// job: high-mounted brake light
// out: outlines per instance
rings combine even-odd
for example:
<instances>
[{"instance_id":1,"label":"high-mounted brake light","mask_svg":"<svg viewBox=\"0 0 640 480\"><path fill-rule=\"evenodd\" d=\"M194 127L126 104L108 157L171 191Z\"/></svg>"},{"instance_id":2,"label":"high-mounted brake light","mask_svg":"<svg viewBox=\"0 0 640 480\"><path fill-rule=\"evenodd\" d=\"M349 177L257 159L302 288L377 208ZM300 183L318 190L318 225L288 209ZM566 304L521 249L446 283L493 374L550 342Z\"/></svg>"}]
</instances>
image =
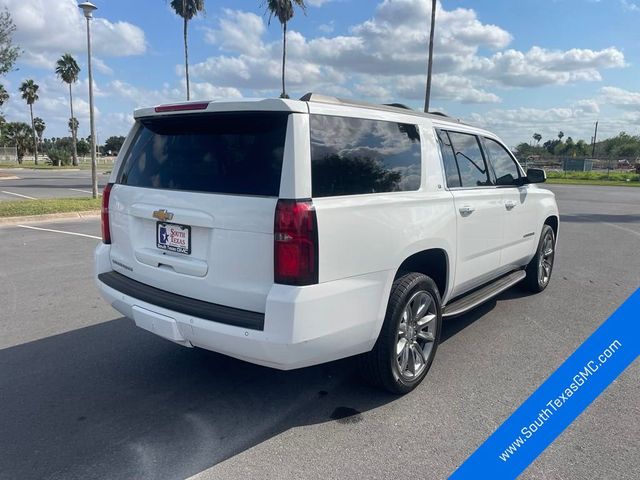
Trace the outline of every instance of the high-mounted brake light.
<instances>
[{"instance_id":1,"label":"high-mounted brake light","mask_svg":"<svg viewBox=\"0 0 640 480\"><path fill-rule=\"evenodd\" d=\"M163 105L155 107L155 112L158 113L166 112L183 111L199 110L203 110L207 108L210 102L200 102L198 103L189 103L175 104Z\"/></svg>"},{"instance_id":2,"label":"high-mounted brake light","mask_svg":"<svg viewBox=\"0 0 640 480\"><path fill-rule=\"evenodd\" d=\"M275 215L274 238L274 279L275 283L300 286L318 283L318 234L316 212L310 200L286 200L280 199L277 203Z\"/></svg>"},{"instance_id":3,"label":"high-mounted brake light","mask_svg":"<svg viewBox=\"0 0 640 480\"><path fill-rule=\"evenodd\" d=\"M102 240L104 244L111 244L110 230L109 215L109 207L110 193L113 186L113 183L108 183L105 187L102 194L101 221L102 236Z\"/></svg>"}]
</instances>

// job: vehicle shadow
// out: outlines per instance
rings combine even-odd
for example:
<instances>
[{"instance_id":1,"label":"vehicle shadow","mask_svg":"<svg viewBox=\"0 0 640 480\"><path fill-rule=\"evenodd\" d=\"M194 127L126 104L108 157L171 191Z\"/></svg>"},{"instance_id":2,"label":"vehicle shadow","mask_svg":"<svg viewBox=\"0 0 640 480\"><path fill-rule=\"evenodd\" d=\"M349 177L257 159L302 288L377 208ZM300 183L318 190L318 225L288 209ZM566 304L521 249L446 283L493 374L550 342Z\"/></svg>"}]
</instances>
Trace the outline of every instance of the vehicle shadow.
<instances>
[{"instance_id":1,"label":"vehicle shadow","mask_svg":"<svg viewBox=\"0 0 640 480\"><path fill-rule=\"evenodd\" d=\"M355 361L351 359L289 372L268 369L202 350L183 348L136 328L131 321L123 318L1 350L0 351L0 478L146 478L186 478L293 427L332 421L348 424L364 419L360 413L392 401L397 397L366 385L355 379Z\"/></svg>"},{"instance_id":2,"label":"vehicle shadow","mask_svg":"<svg viewBox=\"0 0 640 480\"><path fill-rule=\"evenodd\" d=\"M603 222L616 223L640 223L640 215L634 214L600 214L588 213L590 214L572 215L561 215L561 222L580 223L599 223Z\"/></svg>"},{"instance_id":3,"label":"vehicle shadow","mask_svg":"<svg viewBox=\"0 0 640 480\"><path fill-rule=\"evenodd\" d=\"M89 327L0 350L0 479L31 478L69 479L76 478L110 479L115 478L187 478L294 427L336 421L348 429L350 424L365 420L361 413L394 401L399 397L367 385L358 378L354 358L287 372L261 367L203 350L183 348L139 329L129 319L121 318ZM446 341L493 309L496 303L492 300L465 315L444 321L442 342Z\"/></svg>"}]
</instances>

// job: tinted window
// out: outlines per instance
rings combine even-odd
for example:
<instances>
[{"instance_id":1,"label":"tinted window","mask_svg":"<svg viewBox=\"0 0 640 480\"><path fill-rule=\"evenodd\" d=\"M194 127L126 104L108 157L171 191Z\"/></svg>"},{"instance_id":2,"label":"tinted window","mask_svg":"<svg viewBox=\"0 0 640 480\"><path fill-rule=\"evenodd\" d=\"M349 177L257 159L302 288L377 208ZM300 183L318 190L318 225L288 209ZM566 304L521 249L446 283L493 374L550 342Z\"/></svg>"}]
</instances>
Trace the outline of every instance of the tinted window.
<instances>
[{"instance_id":1,"label":"tinted window","mask_svg":"<svg viewBox=\"0 0 640 480\"><path fill-rule=\"evenodd\" d=\"M438 130L437 132L444 165L447 186L450 188L461 187L460 176L456 162L453 148L447 132L446 131Z\"/></svg>"},{"instance_id":2,"label":"tinted window","mask_svg":"<svg viewBox=\"0 0 640 480\"><path fill-rule=\"evenodd\" d=\"M243 113L224 113L189 115L175 115L142 119L141 124L124 159L118 183L140 187L247 195L278 196L279 190L288 114L280 112L247 112Z\"/></svg>"},{"instance_id":3,"label":"tinted window","mask_svg":"<svg viewBox=\"0 0 640 480\"><path fill-rule=\"evenodd\" d=\"M448 132L451 141L454 149L456 161L459 169L462 187L474 187L491 185L488 172L477 137L474 135L456 132Z\"/></svg>"},{"instance_id":4,"label":"tinted window","mask_svg":"<svg viewBox=\"0 0 640 480\"><path fill-rule=\"evenodd\" d=\"M520 177L520 171L515 161L506 149L497 142L491 139L485 138L484 143L489 155L492 166L496 175L496 185L513 185L514 181Z\"/></svg>"},{"instance_id":5,"label":"tinted window","mask_svg":"<svg viewBox=\"0 0 640 480\"><path fill-rule=\"evenodd\" d=\"M317 197L417 190L420 186L421 168L421 156L419 132L415 125L390 122L330 116L312 115L310 121L311 135L312 183L313 196Z\"/></svg>"}]
</instances>

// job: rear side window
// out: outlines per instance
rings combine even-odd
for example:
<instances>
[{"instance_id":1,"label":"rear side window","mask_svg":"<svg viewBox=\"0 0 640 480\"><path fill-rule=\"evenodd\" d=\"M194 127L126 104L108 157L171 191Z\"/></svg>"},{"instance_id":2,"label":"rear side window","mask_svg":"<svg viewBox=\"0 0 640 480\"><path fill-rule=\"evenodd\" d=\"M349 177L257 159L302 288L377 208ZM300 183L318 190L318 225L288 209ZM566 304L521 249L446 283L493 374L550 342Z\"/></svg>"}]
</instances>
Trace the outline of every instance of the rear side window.
<instances>
[{"instance_id":1,"label":"rear side window","mask_svg":"<svg viewBox=\"0 0 640 480\"><path fill-rule=\"evenodd\" d=\"M312 176L312 193L314 197L366 194L371 193L418 190L420 186L421 172L421 159L420 136L416 125L374 120L317 115L310 115Z\"/></svg>"},{"instance_id":2,"label":"rear side window","mask_svg":"<svg viewBox=\"0 0 640 480\"><path fill-rule=\"evenodd\" d=\"M460 174L461 186L466 188L492 185L489 175L488 169L484 159L478 139L475 135L449 131L448 134L452 144L457 164Z\"/></svg>"},{"instance_id":3,"label":"rear side window","mask_svg":"<svg viewBox=\"0 0 640 480\"><path fill-rule=\"evenodd\" d=\"M278 196L279 192L288 116L285 112L238 112L189 115L171 115L140 120L141 126L135 135L126 154L119 174L118 183L139 187L175 190L244 195Z\"/></svg>"}]
</instances>

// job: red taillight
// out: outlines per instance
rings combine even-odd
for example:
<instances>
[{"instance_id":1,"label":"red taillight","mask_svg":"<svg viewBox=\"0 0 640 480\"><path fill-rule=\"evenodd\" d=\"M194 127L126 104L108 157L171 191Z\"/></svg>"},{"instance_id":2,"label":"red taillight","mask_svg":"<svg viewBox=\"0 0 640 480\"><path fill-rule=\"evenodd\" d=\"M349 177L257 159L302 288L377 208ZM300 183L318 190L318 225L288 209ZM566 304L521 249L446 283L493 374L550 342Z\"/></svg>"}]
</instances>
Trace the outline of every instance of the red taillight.
<instances>
[{"instance_id":1,"label":"red taillight","mask_svg":"<svg viewBox=\"0 0 640 480\"><path fill-rule=\"evenodd\" d=\"M109 218L109 204L110 194L113 184L109 182L105 187L102 194L101 220L102 236L102 240L104 244L111 244Z\"/></svg>"},{"instance_id":2,"label":"red taillight","mask_svg":"<svg viewBox=\"0 0 640 480\"><path fill-rule=\"evenodd\" d=\"M155 112L158 113L167 112L182 111L199 110L203 110L207 108L210 102L200 102L198 103L189 103L175 104L163 105L155 107Z\"/></svg>"},{"instance_id":3,"label":"red taillight","mask_svg":"<svg viewBox=\"0 0 640 480\"><path fill-rule=\"evenodd\" d=\"M274 236L275 241L274 260L274 277L275 283L300 286L318 283L318 238L316 212L310 200L281 200L276 205Z\"/></svg>"}]
</instances>

